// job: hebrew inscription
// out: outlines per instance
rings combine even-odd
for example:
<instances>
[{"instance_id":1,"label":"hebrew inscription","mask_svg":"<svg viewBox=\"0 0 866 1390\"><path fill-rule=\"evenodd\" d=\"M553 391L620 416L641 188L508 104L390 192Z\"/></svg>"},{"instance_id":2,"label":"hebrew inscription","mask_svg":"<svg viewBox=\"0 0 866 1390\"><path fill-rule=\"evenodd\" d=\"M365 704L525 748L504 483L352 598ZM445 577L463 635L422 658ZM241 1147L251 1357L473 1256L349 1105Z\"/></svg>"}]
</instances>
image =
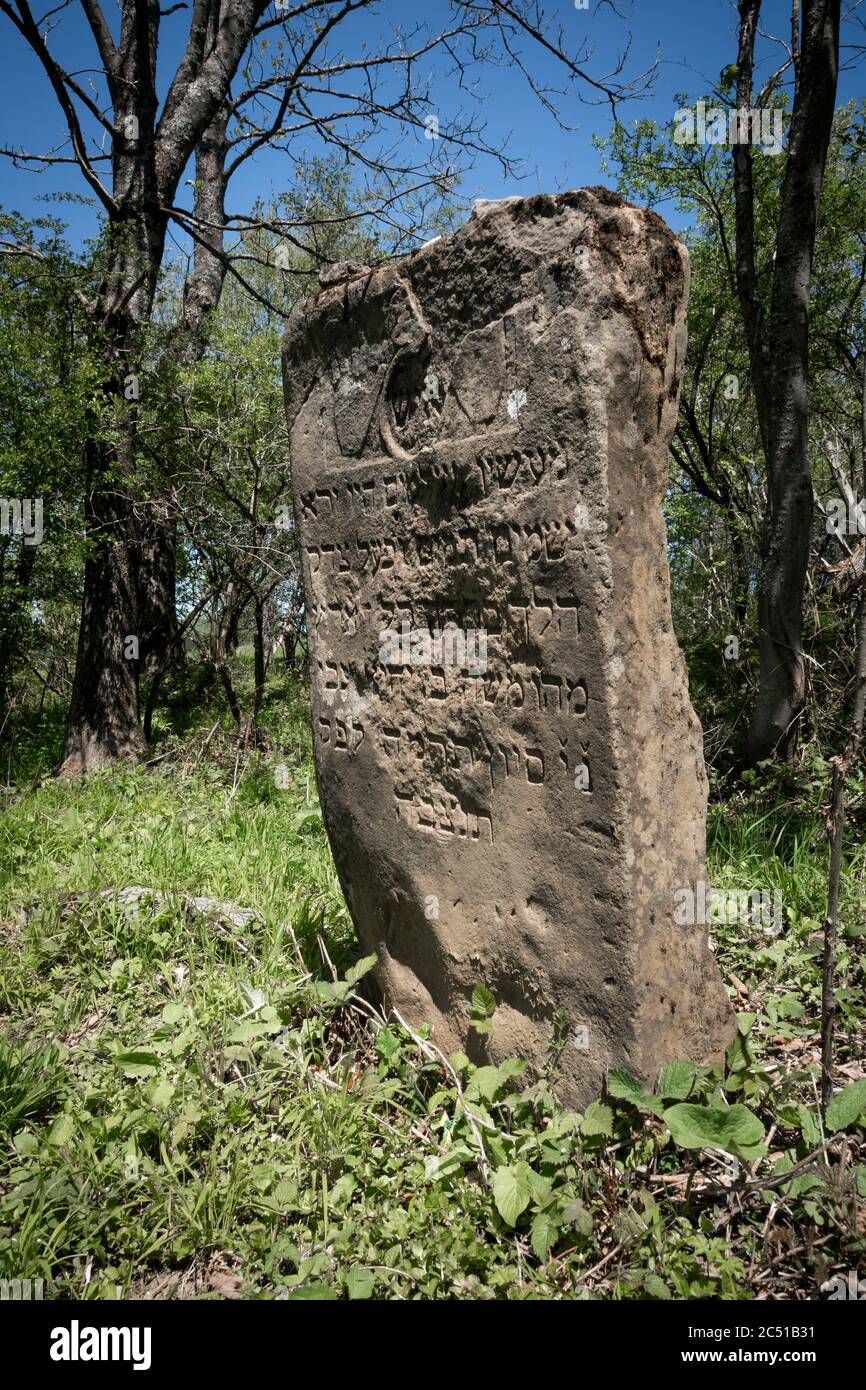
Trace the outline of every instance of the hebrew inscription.
<instances>
[{"instance_id":1,"label":"hebrew inscription","mask_svg":"<svg viewBox=\"0 0 866 1390\"><path fill-rule=\"evenodd\" d=\"M378 979L385 998L414 1026L428 1025L440 1046L494 1059L519 1054L542 1066L560 1012L580 1044L565 1048L562 1090L574 1102L596 1095L611 1064L648 1076L673 1056L716 1056L730 1037L731 1013L702 929L675 924L676 890L703 877L705 787L700 738L671 624L661 499L682 363L688 270L685 253L661 221L600 189L575 193L483 205L462 230L388 266L329 282L292 317L284 347L284 375L305 586L317 776L334 857L360 938L379 954ZM469 1032L469 1005L475 984L485 983L498 1000L492 1034L482 1040Z\"/></svg>"}]
</instances>

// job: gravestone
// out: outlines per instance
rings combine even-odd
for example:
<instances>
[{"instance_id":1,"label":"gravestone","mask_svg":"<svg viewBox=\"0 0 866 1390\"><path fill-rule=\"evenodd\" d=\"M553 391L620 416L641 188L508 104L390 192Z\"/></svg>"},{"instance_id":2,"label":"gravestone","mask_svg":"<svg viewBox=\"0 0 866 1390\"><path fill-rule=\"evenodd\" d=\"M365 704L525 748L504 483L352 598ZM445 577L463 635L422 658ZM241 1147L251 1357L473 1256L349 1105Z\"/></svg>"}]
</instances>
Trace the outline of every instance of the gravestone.
<instances>
[{"instance_id":1,"label":"gravestone","mask_svg":"<svg viewBox=\"0 0 866 1390\"><path fill-rule=\"evenodd\" d=\"M661 220L601 188L477 205L465 227L385 267L333 266L289 323L283 360L309 635L314 745L321 804L343 889L362 944L379 955L376 973L385 1001L413 1028L428 1024L439 1047L494 1061L516 1054L542 1066L557 1022L568 1021L560 1094L578 1105L599 1092L608 1066L623 1066L650 1082L667 1059L717 1057L733 1034L732 1014L698 913L679 912L684 900L704 902L706 781L699 728L671 623L662 500L685 347L688 255ZM489 1035L469 1028L475 985L485 984L498 1002Z\"/></svg>"}]
</instances>

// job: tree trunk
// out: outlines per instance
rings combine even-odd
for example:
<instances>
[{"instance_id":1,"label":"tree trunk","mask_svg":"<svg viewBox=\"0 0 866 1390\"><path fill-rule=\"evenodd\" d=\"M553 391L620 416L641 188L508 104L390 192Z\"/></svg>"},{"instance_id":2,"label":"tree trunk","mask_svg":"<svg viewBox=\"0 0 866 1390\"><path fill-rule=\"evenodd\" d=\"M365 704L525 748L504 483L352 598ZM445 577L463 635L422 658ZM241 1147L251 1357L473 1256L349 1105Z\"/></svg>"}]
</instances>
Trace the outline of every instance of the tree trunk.
<instances>
[{"instance_id":1,"label":"tree trunk","mask_svg":"<svg viewBox=\"0 0 866 1390\"><path fill-rule=\"evenodd\" d=\"M226 591L224 607L220 611L216 599L216 589L210 619L210 658L223 686L232 715L237 725L239 734L243 735L243 714L238 696L232 680L228 664L229 650L227 640L228 633L237 623L243 604L238 586L231 581Z\"/></svg>"},{"instance_id":2,"label":"tree trunk","mask_svg":"<svg viewBox=\"0 0 866 1390\"><path fill-rule=\"evenodd\" d=\"M157 670L164 671L182 659L183 649L178 639L178 625L176 611L176 563L177 521L169 502L154 501L147 505L148 518L139 548L137 575L137 598L139 607L140 669L143 675L153 677Z\"/></svg>"},{"instance_id":3,"label":"tree trunk","mask_svg":"<svg viewBox=\"0 0 866 1390\"><path fill-rule=\"evenodd\" d=\"M136 507L136 437L144 333L151 312L167 229L157 182L154 129L157 106L154 78L159 9L154 0L124 10L124 45L110 78L116 134L112 144L113 210L108 222L105 278L94 315L105 362L103 385L104 418L89 443L90 461L84 518L90 550L85 566L84 587L75 673L60 773L88 772L116 759L141 756L146 746L139 721L140 610L138 588L141 530Z\"/></svg>"},{"instance_id":4,"label":"tree trunk","mask_svg":"<svg viewBox=\"0 0 866 1390\"><path fill-rule=\"evenodd\" d=\"M147 262L150 285L129 297L139 303L122 309L124 322L108 341L104 396L109 427L88 441L90 463L85 501L85 528L90 549L85 566L83 599L74 680L60 771L64 774L89 771L123 756L140 756L146 746L139 724L139 672L142 634L138 587L141 531L136 505L135 458L135 398L127 394L137 390L142 325L151 305L159 255ZM116 274L130 286L142 278L140 256L121 256L127 266Z\"/></svg>"},{"instance_id":5,"label":"tree trunk","mask_svg":"<svg viewBox=\"0 0 866 1390\"><path fill-rule=\"evenodd\" d=\"M255 745L258 740L258 722L264 693L267 671L267 662L265 648L265 606L261 597L257 597L254 604L254 674L255 686L247 736L247 741Z\"/></svg>"},{"instance_id":6,"label":"tree trunk","mask_svg":"<svg viewBox=\"0 0 866 1390\"><path fill-rule=\"evenodd\" d=\"M765 540L758 597L759 649L759 678L757 698L746 741L745 762L747 767L774 756L790 761L796 749L799 720L806 696L805 656L802 643L803 607L811 537L812 487L804 439L801 450L792 451L775 502L771 502L765 529Z\"/></svg>"},{"instance_id":7,"label":"tree trunk","mask_svg":"<svg viewBox=\"0 0 866 1390\"><path fill-rule=\"evenodd\" d=\"M769 317L760 297L756 274L751 148L746 142L733 147L737 245L737 285L750 356L756 404L768 475L768 508L764 524L758 603L760 664L758 694L746 743L745 763L748 767L774 755L789 759L796 745L797 727L806 692L805 656L802 643L803 607L810 549L813 496L808 450L808 310L818 211L834 112L838 68L840 0L803 0L801 43L778 226ZM761 0L739 0L740 32L737 97L738 108L751 108L754 50Z\"/></svg>"},{"instance_id":8,"label":"tree trunk","mask_svg":"<svg viewBox=\"0 0 866 1390\"><path fill-rule=\"evenodd\" d=\"M84 591L74 680L60 770L62 774L91 771L117 758L139 756L145 748L139 721L136 578L132 562L133 547L129 543L133 520L130 498L118 489L102 486L107 460L101 459L97 467L100 482L89 487L85 505L85 523L92 548L85 565Z\"/></svg>"},{"instance_id":9,"label":"tree trunk","mask_svg":"<svg viewBox=\"0 0 866 1390\"><path fill-rule=\"evenodd\" d=\"M86 563L77 663L60 771L86 771L122 756L141 754L146 744L139 724L138 659L143 644L146 655L171 640L174 555L170 531L143 533L138 517L146 512L145 500L136 494L136 404L141 388L140 365L164 247L168 212L184 170L197 145L223 109L237 65L266 6L266 0L234 0L224 6L210 0L194 5L188 43L169 87L157 125L156 56L160 13L159 0L122 0L119 41L116 46L97 4L86 10L105 68L112 104L112 189L109 196L90 169L85 171L108 211L106 274L91 321L105 354L104 415L109 427L91 441L92 467L85 512L91 550ZM21 30L43 62L56 89L63 86L30 17ZM70 127L75 147L81 144L77 127Z\"/></svg>"},{"instance_id":10,"label":"tree trunk","mask_svg":"<svg viewBox=\"0 0 866 1390\"><path fill-rule=\"evenodd\" d=\"M3 606L0 612L0 745L5 737L10 712L9 687L16 645L24 616L29 594L30 582L36 555L35 546L25 545L23 536L17 562L3 597ZM5 547L0 550L0 593L7 560L7 551Z\"/></svg>"},{"instance_id":11,"label":"tree trunk","mask_svg":"<svg viewBox=\"0 0 866 1390\"><path fill-rule=\"evenodd\" d=\"M227 272L222 255L225 189L226 132L229 110L223 104L195 149L195 216L202 226L193 252L193 268L185 284L182 317L174 334L170 350L175 362L188 369L201 359L207 346L207 325L218 305ZM140 617L142 673L160 681L171 668L183 660L183 647L179 640L176 601L177 516L171 499L166 497L149 505L150 519L142 545L138 582Z\"/></svg>"}]
</instances>

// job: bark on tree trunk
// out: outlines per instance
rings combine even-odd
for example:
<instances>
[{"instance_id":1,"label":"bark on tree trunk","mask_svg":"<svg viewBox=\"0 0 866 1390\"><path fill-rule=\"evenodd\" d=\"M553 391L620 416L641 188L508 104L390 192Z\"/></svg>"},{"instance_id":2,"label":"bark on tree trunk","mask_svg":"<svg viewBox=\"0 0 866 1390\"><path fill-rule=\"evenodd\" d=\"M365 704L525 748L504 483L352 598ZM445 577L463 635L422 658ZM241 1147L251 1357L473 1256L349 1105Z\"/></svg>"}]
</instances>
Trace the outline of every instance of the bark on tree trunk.
<instances>
[{"instance_id":1,"label":"bark on tree trunk","mask_svg":"<svg viewBox=\"0 0 866 1390\"><path fill-rule=\"evenodd\" d=\"M0 614L0 746L7 734L10 709L9 684L14 662L16 643L28 600L31 578L36 556L35 547L26 545L23 539L12 579L5 592L3 610ZM7 560L6 549L0 550L0 584L2 580Z\"/></svg>"},{"instance_id":2,"label":"bark on tree trunk","mask_svg":"<svg viewBox=\"0 0 866 1390\"><path fill-rule=\"evenodd\" d=\"M85 503L85 527L90 549L86 564L75 674L60 771L64 774L89 771L122 756L139 756L146 748L139 722L139 680L141 637L139 594L140 523L136 515L135 454L135 406L140 385L139 368L142 325L151 305L159 254L144 261L150 272L150 283L129 295L129 289L142 279L142 256L125 256L126 265L118 273L119 283L126 283L130 304L122 310L124 321L107 345L108 358L104 391L108 429L97 426L89 443L90 463Z\"/></svg>"},{"instance_id":3,"label":"bark on tree trunk","mask_svg":"<svg viewBox=\"0 0 866 1390\"><path fill-rule=\"evenodd\" d=\"M755 260L754 198L751 149L747 141L734 146L738 294L748 343L758 418L767 467L768 507L764 527L758 601L760 663L758 695L747 739L744 762L748 767L774 755L789 758L796 747L797 728L806 690L805 656L802 643L803 606L810 545L813 498L808 449L808 310L818 211L834 112L838 68L840 0L803 0L801 43L778 226L769 315L760 297ZM737 90L738 109L751 109L755 37L760 13L760 0L739 0L740 32Z\"/></svg>"},{"instance_id":4,"label":"bark on tree trunk","mask_svg":"<svg viewBox=\"0 0 866 1390\"><path fill-rule=\"evenodd\" d=\"M90 771L118 758L140 756L145 746L139 722L136 577L133 569L130 536L133 525L130 498L118 490L91 485L85 504L85 519L92 550L85 563L84 590L75 673L60 771L63 775ZM104 475L105 463L100 460L99 472Z\"/></svg>"},{"instance_id":5,"label":"bark on tree trunk","mask_svg":"<svg viewBox=\"0 0 866 1390\"><path fill-rule=\"evenodd\" d=\"M152 677L158 669L166 669L182 659L183 649L178 640L178 625L176 611L176 568L177 522L168 501L151 501L146 508L148 514L139 548L137 572L137 596L139 609L140 669L142 675Z\"/></svg>"},{"instance_id":6,"label":"bark on tree trunk","mask_svg":"<svg viewBox=\"0 0 866 1390\"><path fill-rule=\"evenodd\" d=\"M251 711L247 732L247 743L254 746L258 740L258 721L264 692L267 670L264 624L265 620L265 604L260 596L254 602L254 674L255 686Z\"/></svg>"},{"instance_id":7,"label":"bark on tree trunk","mask_svg":"<svg viewBox=\"0 0 866 1390\"><path fill-rule=\"evenodd\" d=\"M222 106L195 148L195 217L202 226L193 252L193 267L184 289L182 318L172 340L171 351L179 365L190 368L203 357L207 344L207 324L218 306L227 270L222 255L225 214L227 106ZM179 640L176 607L177 516L170 497L149 504L150 519L142 545L138 586L140 613L142 674L160 681L171 668L183 660L183 647Z\"/></svg>"},{"instance_id":8,"label":"bark on tree trunk","mask_svg":"<svg viewBox=\"0 0 866 1390\"><path fill-rule=\"evenodd\" d=\"M157 180L154 131L157 103L154 81L159 8L154 0L124 10L124 42L110 79L116 133L112 143L113 210L108 222L105 278L95 313L105 364L103 384L104 415L89 442L90 462L84 521L91 550L86 562L76 667L60 770L63 775L89 771L121 757L139 757L146 747L139 721L140 610L138 588L141 529L135 508L136 418L142 386L141 367L144 331L151 312L167 229Z\"/></svg>"},{"instance_id":9,"label":"bark on tree trunk","mask_svg":"<svg viewBox=\"0 0 866 1390\"><path fill-rule=\"evenodd\" d=\"M92 325L105 353L105 428L91 442L93 468L85 508L91 551L86 563L77 664L60 771L86 771L122 756L140 754L146 744L139 724L138 663L130 639L158 646L166 640L167 595L173 566L169 537L154 540L162 553L143 562L140 516L146 513L136 492L136 415L144 334L150 315L163 253L167 219L181 177L197 145L223 109L238 64L266 7L266 0L231 0L231 5L204 0L193 7L188 43L167 91L157 123L156 56L160 16L159 0L122 0L118 42L114 41L98 5L84 6L104 65L112 103L111 194L86 164L82 138L63 85L63 75L48 53L29 11L18 26L46 69L70 124L70 136L88 182L96 190L108 214L105 278L92 313ZM139 570L159 574L155 591L145 582L161 618L141 598Z\"/></svg>"}]
</instances>

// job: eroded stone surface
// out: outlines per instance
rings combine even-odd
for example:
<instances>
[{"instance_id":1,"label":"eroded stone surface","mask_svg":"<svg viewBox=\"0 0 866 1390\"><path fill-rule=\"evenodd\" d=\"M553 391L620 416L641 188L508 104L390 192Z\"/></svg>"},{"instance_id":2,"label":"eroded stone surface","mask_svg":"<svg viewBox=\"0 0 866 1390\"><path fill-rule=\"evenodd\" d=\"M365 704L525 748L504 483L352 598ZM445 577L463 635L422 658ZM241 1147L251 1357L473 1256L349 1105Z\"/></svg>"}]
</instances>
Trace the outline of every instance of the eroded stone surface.
<instances>
[{"instance_id":1,"label":"eroded stone surface","mask_svg":"<svg viewBox=\"0 0 866 1390\"><path fill-rule=\"evenodd\" d=\"M661 502L685 345L686 253L659 219L599 189L479 205L464 228L383 269L346 266L293 317L285 340L284 370L310 639L315 750L321 799L338 870L359 935L379 955L378 978L386 999L413 1025L429 1024L440 1046L495 1060L515 1054L543 1063L560 1010L573 1031L564 1055L563 1095L578 1104L598 1093L608 1066L623 1066L649 1080L669 1058L716 1056L731 1036L732 1014L701 926L675 925L675 893L703 879L706 787L700 736L672 627ZM498 1000L492 1033L481 1041L468 1028L475 984L485 983Z\"/></svg>"}]
</instances>

